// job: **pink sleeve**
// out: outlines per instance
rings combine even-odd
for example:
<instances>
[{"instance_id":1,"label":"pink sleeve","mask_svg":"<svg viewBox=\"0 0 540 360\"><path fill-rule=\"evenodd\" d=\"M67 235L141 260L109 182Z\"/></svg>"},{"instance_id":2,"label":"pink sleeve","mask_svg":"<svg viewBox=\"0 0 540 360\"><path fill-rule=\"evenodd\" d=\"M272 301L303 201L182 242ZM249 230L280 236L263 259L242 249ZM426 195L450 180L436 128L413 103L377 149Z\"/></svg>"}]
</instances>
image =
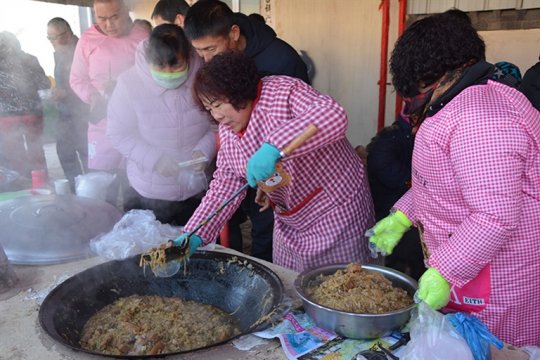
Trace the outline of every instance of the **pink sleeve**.
<instances>
[{"instance_id":1,"label":"pink sleeve","mask_svg":"<svg viewBox=\"0 0 540 360\"><path fill-rule=\"evenodd\" d=\"M436 267L447 280L458 286L462 286L475 277L498 253L507 241L512 241L512 235L520 222L522 208L525 195L522 191L523 187L523 178L526 154L531 145L526 132L511 115L509 111L492 112L488 114L483 114L477 110L462 122L452 136L449 149L453 169L458 185L462 190L464 199L469 209L469 214L451 235L448 241L441 244L432 254L429 261L431 266ZM496 118L496 124L487 124L488 118L492 121Z\"/></svg>"},{"instance_id":2,"label":"pink sleeve","mask_svg":"<svg viewBox=\"0 0 540 360\"><path fill-rule=\"evenodd\" d=\"M412 194L411 190L409 190L394 204L393 209L399 210L399 211L403 212L412 223L415 224L415 216L412 198Z\"/></svg>"},{"instance_id":3,"label":"pink sleeve","mask_svg":"<svg viewBox=\"0 0 540 360\"><path fill-rule=\"evenodd\" d=\"M209 189L202 200L199 206L185 226L184 231L192 231L220 206L224 201L228 199L239 189L246 184L245 179L236 176L226 164L226 160L229 155L226 149L221 148L218 154L217 161L217 169L213 175L213 179L210 183ZM202 238L205 245L215 241L220 231L238 208L246 195L246 191L244 191L223 209L210 221L203 226L197 233Z\"/></svg>"},{"instance_id":4,"label":"pink sleeve","mask_svg":"<svg viewBox=\"0 0 540 360\"><path fill-rule=\"evenodd\" d=\"M274 108L276 112L282 112L290 115L283 127L272 131L266 141L275 146L281 150L306 129L311 124L316 125L319 130L317 134L295 151L294 156L301 156L327 144L343 138L345 135L348 124L347 116L345 111L335 100L328 96L321 94L313 88L303 82L298 80L291 87L283 86L279 86L276 93L268 96L274 101Z\"/></svg>"},{"instance_id":5,"label":"pink sleeve","mask_svg":"<svg viewBox=\"0 0 540 360\"><path fill-rule=\"evenodd\" d=\"M70 76L70 86L78 97L84 102L89 104L91 100L92 95L98 92L92 84L89 74L89 65L88 61L90 49L90 45L87 41L84 35L78 42L75 50Z\"/></svg>"}]
</instances>

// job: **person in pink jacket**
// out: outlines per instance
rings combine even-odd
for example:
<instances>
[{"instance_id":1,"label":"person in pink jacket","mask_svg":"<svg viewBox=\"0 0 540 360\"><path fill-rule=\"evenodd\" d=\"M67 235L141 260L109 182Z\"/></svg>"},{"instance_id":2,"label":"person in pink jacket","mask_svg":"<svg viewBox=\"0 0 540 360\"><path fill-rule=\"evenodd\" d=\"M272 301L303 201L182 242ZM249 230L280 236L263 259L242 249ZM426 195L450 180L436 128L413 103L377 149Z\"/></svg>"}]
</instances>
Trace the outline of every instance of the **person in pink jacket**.
<instances>
[{"instance_id":1,"label":"person in pink jacket","mask_svg":"<svg viewBox=\"0 0 540 360\"><path fill-rule=\"evenodd\" d=\"M138 44L144 39L148 37L148 30L140 25L133 25L128 9L122 0L94 0L94 9L96 16L96 23L84 32L76 47L70 75L70 84L73 90L82 101L90 105L92 114L88 130L88 141L89 145L88 160L88 167L92 170L102 170L116 172L121 163L122 157L112 146L106 135L106 102L112 91L115 81L119 74L126 70L134 64L135 50Z\"/></svg>"},{"instance_id":2,"label":"person in pink jacket","mask_svg":"<svg viewBox=\"0 0 540 360\"><path fill-rule=\"evenodd\" d=\"M184 225L198 205L207 186L209 173L204 171L215 157L216 133L211 117L196 104L191 92L195 74L203 62L192 49L181 28L170 23L155 27L149 39L142 42L137 48L135 65L120 76L115 89L109 101L107 133L113 145L127 160L127 174L130 184L140 196L141 208L153 210L157 219L163 223ZM202 162L180 167L180 163L188 163L194 159Z\"/></svg>"},{"instance_id":3,"label":"person in pink jacket","mask_svg":"<svg viewBox=\"0 0 540 360\"><path fill-rule=\"evenodd\" d=\"M202 67L195 80L194 91L201 103L219 123L220 148L218 152L217 167L209 189L201 204L184 228L186 232L173 242L180 246L192 230L227 199L246 184L264 190L275 213L273 260L276 264L298 271L330 263L370 262L367 242L363 235L364 231L374 223L374 211L363 164L346 137L347 117L344 109L333 98L321 94L301 80L286 76L271 76L260 78L253 60L242 52L226 52L216 56ZM190 254L200 245L212 242L225 223L237 209L246 193L246 190L189 239ZM310 126L315 126L319 131L277 164L283 150Z\"/></svg>"},{"instance_id":4,"label":"person in pink jacket","mask_svg":"<svg viewBox=\"0 0 540 360\"><path fill-rule=\"evenodd\" d=\"M469 313L477 317L500 339L515 346L540 346L540 115L522 94L510 86L491 80L495 67L485 61L485 45L469 22L460 22L444 13L422 19L410 26L398 40L392 54L390 67L398 94L411 101L409 116L417 128L412 165L412 187L394 206L394 211L373 228L370 240L373 246L385 253L390 253L404 232L412 225L418 227L425 246L425 257L428 268L419 281L418 297L434 308Z\"/></svg>"}]
</instances>

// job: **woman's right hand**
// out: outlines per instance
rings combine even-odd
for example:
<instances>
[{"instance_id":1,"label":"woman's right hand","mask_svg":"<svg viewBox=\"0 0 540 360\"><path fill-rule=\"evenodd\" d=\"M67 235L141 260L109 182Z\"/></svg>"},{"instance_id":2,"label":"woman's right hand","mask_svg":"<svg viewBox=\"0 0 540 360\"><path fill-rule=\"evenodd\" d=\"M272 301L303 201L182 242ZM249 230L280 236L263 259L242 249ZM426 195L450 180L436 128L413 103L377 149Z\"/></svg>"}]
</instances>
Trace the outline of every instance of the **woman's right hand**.
<instances>
[{"instance_id":1,"label":"woman's right hand","mask_svg":"<svg viewBox=\"0 0 540 360\"><path fill-rule=\"evenodd\" d=\"M170 156L166 155L162 155L154 166L154 170L160 175L164 177L169 177L178 176L179 170L178 162Z\"/></svg>"},{"instance_id":2,"label":"woman's right hand","mask_svg":"<svg viewBox=\"0 0 540 360\"><path fill-rule=\"evenodd\" d=\"M377 252L381 253L383 255L387 255L391 254L394 248L402 238L404 233L408 231L412 225L412 223L403 212L397 210L395 211L391 211L390 215L382 219L372 228L367 231L366 235L369 239L370 248Z\"/></svg>"}]
</instances>

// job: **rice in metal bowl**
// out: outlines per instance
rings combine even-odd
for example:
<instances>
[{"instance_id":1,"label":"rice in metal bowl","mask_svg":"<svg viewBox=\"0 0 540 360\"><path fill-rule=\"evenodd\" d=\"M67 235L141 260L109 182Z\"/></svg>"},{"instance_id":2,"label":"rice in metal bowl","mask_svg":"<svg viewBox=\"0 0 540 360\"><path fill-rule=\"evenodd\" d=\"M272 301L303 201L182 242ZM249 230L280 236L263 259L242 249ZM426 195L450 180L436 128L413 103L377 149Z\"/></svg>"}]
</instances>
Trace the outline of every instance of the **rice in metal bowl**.
<instances>
[{"instance_id":1,"label":"rice in metal bowl","mask_svg":"<svg viewBox=\"0 0 540 360\"><path fill-rule=\"evenodd\" d=\"M320 283L311 287L306 288L306 294L312 298L312 300L321 305L338 310L348 312L370 314L379 314L403 309L411 305L414 302L404 289L392 285L391 281L386 278L380 273L362 269L362 265L355 263L351 263L344 269L337 270L334 274L328 275L320 275Z\"/></svg>"}]
</instances>

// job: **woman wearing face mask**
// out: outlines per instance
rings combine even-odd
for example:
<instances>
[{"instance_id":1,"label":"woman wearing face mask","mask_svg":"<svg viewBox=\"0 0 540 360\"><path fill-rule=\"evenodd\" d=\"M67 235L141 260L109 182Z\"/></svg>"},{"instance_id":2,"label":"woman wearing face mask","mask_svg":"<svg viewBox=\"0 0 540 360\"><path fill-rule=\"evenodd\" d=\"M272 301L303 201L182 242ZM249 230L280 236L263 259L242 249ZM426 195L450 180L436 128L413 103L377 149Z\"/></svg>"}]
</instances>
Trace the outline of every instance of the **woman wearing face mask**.
<instances>
[{"instance_id":1,"label":"woman wearing face mask","mask_svg":"<svg viewBox=\"0 0 540 360\"><path fill-rule=\"evenodd\" d=\"M127 160L127 173L130 184L141 197L133 202L138 208L153 210L157 219L163 223L183 225L197 206L206 188L209 173L208 166L215 156L215 128L210 117L195 104L191 92L194 77L202 62L192 49L181 28L170 24L164 24L155 28L148 39L141 43L137 49L135 65L119 77L116 87L109 101L107 134L115 147Z\"/></svg>"}]
</instances>

